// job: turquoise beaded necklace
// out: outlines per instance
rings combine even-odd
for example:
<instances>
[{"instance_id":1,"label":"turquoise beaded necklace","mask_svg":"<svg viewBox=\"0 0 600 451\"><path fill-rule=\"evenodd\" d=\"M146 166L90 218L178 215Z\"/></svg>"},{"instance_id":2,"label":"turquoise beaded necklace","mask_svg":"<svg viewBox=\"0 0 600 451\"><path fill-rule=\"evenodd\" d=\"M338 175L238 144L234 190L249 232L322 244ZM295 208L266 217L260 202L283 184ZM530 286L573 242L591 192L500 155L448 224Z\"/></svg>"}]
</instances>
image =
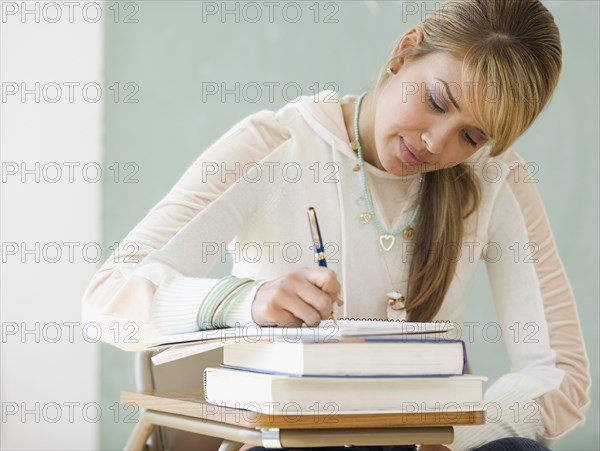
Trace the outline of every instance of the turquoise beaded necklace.
<instances>
[{"instance_id":1,"label":"turquoise beaded necklace","mask_svg":"<svg viewBox=\"0 0 600 451\"><path fill-rule=\"evenodd\" d=\"M416 218L420 209L418 204L406 225L396 230L389 231L384 228L377 216L374 210L367 182L359 136L359 132L358 121L361 102L368 91L365 91L358 99L356 103L354 119L355 138L364 191L366 203L368 208L369 214L364 214L360 216L366 224L372 218L376 227L380 234L379 241L380 245L385 251L389 251L394 245L396 236L402 233L406 239L411 239L413 232L412 225ZM425 174L422 173L419 180L420 185L418 195L420 195L424 184Z\"/></svg>"}]
</instances>

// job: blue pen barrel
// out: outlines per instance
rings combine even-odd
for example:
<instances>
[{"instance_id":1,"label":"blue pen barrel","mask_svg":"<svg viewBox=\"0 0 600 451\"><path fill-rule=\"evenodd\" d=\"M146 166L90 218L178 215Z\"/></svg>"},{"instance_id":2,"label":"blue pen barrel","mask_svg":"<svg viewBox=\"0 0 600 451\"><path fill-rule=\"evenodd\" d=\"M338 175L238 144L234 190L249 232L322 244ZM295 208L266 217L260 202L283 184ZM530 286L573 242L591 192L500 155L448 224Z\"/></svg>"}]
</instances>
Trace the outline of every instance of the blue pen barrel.
<instances>
[{"instance_id":1,"label":"blue pen barrel","mask_svg":"<svg viewBox=\"0 0 600 451\"><path fill-rule=\"evenodd\" d=\"M317 218L315 208L310 207L307 212L310 230L313 243L313 246L315 250L315 256L318 262L318 266L327 267L324 248L324 243L323 243Z\"/></svg>"}]
</instances>

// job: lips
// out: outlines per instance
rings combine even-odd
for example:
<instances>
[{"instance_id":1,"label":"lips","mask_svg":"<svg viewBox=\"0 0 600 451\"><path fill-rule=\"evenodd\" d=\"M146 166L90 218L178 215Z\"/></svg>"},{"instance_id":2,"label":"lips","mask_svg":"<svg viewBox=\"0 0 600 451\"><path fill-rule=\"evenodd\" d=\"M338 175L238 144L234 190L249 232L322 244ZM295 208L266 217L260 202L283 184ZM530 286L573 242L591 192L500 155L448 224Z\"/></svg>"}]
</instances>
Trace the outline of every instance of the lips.
<instances>
[{"instance_id":1,"label":"lips","mask_svg":"<svg viewBox=\"0 0 600 451\"><path fill-rule=\"evenodd\" d=\"M401 147L405 148L415 159L422 163L427 163L426 159L417 152L410 144L405 141L403 137L400 137L400 139Z\"/></svg>"}]
</instances>

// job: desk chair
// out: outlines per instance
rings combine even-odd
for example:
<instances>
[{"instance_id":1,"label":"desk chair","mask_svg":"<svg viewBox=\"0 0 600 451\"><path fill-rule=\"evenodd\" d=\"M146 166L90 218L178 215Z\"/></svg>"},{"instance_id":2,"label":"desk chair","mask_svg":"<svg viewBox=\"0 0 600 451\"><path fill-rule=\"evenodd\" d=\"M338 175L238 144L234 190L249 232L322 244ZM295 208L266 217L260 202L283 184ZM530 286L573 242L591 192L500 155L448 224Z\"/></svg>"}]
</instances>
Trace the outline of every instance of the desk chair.
<instances>
[{"instance_id":1,"label":"desk chair","mask_svg":"<svg viewBox=\"0 0 600 451\"><path fill-rule=\"evenodd\" d=\"M203 372L206 367L217 367L222 363L222 348L156 366L151 363L152 352L138 352L135 356L135 374L137 391L149 391L184 392L198 394L199 398L204 398ZM147 446L149 451L168 450L172 451L203 450L218 450L222 439L164 427L155 427Z\"/></svg>"}]
</instances>

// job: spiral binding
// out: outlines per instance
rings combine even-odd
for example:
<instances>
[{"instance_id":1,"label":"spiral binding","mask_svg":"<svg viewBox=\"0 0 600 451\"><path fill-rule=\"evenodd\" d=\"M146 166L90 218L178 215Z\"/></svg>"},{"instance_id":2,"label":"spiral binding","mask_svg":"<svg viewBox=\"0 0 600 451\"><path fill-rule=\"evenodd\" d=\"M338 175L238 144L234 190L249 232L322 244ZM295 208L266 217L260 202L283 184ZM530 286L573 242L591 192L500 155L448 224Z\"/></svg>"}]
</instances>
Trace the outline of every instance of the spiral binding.
<instances>
[{"instance_id":1,"label":"spiral binding","mask_svg":"<svg viewBox=\"0 0 600 451\"><path fill-rule=\"evenodd\" d=\"M337 319L340 320L362 321L365 321L386 322L386 323L391 322L397 322L395 323L404 322L409 322L404 319L402 320L389 319L375 318L349 318L341 317ZM436 320L432 321L427 321L430 323L448 323L451 321L445 320Z\"/></svg>"}]
</instances>

